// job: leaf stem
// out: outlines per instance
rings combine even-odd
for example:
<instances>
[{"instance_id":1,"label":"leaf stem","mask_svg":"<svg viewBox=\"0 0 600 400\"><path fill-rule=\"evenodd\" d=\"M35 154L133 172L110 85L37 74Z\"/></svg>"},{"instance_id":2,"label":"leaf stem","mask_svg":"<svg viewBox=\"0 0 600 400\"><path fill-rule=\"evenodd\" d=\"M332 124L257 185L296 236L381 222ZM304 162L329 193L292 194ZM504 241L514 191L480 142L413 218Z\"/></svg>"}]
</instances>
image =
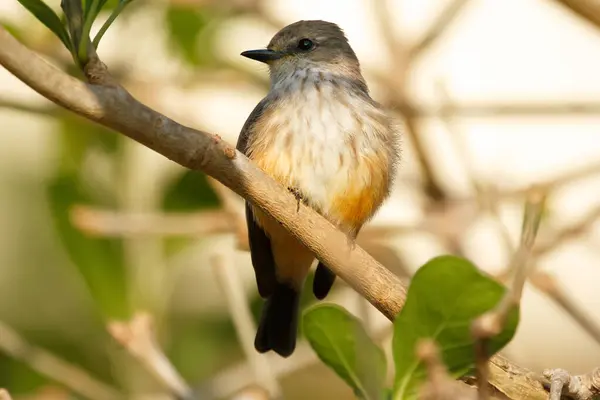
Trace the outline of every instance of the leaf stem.
<instances>
[{"instance_id":1,"label":"leaf stem","mask_svg":"<svg viewBox=\"0 0 600 400\"><path fill-rule=\"evenodd\" d=\"M109 17L105 22L93 40L93 44L95 48L98 48L99 43L105 33L124 8L132 1L130 0L121 0L118 5L113 11Z\"/></svg>"},{"instance_id":2,"label":"leaf stem","mask_svg":"<svg viewBox=\"0 0 600 400\"><path fill-rule=\"evenodd\" d=\"M91 28L92 24L98 13L98 0L93 0L90 9L85 18L85 20L81 34L78 52L78 57L84 66L88 59L88 49L89 35Z\"/></svg>"}]
</instances>

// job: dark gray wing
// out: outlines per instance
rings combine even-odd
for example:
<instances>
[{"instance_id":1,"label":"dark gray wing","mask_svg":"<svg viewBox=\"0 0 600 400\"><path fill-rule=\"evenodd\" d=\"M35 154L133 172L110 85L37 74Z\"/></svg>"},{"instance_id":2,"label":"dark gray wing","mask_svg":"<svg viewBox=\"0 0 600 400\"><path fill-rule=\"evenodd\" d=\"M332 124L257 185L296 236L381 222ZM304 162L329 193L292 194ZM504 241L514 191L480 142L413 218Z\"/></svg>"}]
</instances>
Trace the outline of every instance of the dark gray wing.
<instances>
[{"instance_id":1,"label":"dark gray wing","mask_svg":"<svg viewBox=\"0 0 600 400\"><path fill-rule=\"evenodd\" d=\"M255 274L258 290L261 297L266 298L270 296L273 292L276 284L276 270L270 240L262 229L256 224L250 203L246 200L246 218L251 258ZM249 116L242 129L236 146L237 150L248 156L248 142L251 135L258 134L253 129L257 120L262 116L266 108L266 99L262 99Z\"/></svg>"}]
</instances>

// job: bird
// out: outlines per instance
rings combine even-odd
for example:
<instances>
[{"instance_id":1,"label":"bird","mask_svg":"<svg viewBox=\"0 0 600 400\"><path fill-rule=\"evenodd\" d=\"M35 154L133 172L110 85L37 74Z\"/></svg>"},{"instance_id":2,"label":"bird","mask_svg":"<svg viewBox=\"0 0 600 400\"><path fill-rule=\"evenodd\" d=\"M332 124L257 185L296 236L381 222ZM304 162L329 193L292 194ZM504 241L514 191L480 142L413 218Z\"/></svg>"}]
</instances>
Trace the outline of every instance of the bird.
<instances>
[{"instance_id":1,"label":"bird","mask_svg":"<svg viewBox=\"0 0 600 400\"><path fill-rule=\"evenodd\" d=\"M270 85L268 93L254 108L241 129L236 148L251 160L264 172L293 193L297 199L318 212L345 233L352 243L365 223L373 217L390 193L400 156L400 136L399 127L393 116L371 97L357 57L342 29L335 23L319 20L301 20L284 27L274 35L266 48L244 51L240 55L265 64L269 67ZM298 325L299 301L306 278L315 260L315 255L272 217L247 200L245 208L250 254L259 294L265 300L253 345L259 353L273 351L282 357L288 357L295 351ZM324 263L318 262L315 272L312 291L317 300L324 300L337 277Z\"/></svg>"}]
</instances>

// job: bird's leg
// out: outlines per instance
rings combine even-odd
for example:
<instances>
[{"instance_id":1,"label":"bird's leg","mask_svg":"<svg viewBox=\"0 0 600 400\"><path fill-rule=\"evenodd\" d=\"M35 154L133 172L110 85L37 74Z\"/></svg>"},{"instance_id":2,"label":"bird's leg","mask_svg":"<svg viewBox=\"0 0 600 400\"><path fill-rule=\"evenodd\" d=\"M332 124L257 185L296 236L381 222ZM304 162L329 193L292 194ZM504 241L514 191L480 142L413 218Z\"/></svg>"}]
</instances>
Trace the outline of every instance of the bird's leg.
<instances>
[{"instance_id":1,"label":"bird's leg","mask_svg":"<svg viewBox=\"0 0 600 400\"><path fill-rule=\"evenodd\" d=\"M351 252L354 250L356 246L356 242L357 230L351 229L353 230L347 230L345 231L347 238L347 244Z\"/></svg>"},{"instance_id":2,"label":"bird's leg","mask_svg":"<svg viewBox=\"0 0 600 400\"><path fill-rule=\"evenodd\" d=\"M300 203L303 202L306 204L306 200L300 191L296 188L292 187L288 187L288 190L296 197L297 201L297 212L299 212L300 207Z\"/></svg>"},{"instance_id":3,"label":"bird's leg","mask_svg":"<svg viewBox=\"0 0 600 400\"><path fill-rule=\"evenodd\" d=\"M350 251L353 251L356 247L356 241L355 237L349 236L347 236L347 244L350 249Z\"/></svg>"}]
</instances>

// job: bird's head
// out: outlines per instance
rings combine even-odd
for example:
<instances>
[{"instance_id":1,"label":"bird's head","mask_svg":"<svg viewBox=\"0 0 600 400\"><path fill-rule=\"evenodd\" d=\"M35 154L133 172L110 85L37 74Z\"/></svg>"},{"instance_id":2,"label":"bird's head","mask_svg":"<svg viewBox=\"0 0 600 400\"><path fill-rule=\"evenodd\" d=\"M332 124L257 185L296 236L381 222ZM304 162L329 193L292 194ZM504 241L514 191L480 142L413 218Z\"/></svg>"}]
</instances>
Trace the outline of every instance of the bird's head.
<instances>
[{"instance_id":1,"label":"bird's head","mask_svg":"<svg viewBox=\"0 0 600 400\"><path fill-rule=\"evenodd\" d=\"M248 58L265 63L269 66L272 82L292 74L296 71L309 68L323 72L327 72L352 78L361 78L359 62L345 35L338 25L333 23L319 20L310 20L308 21L299 21L285 27L275 34L265 49L244 51L241 55Z\"/></svg>"}]
</instances>

